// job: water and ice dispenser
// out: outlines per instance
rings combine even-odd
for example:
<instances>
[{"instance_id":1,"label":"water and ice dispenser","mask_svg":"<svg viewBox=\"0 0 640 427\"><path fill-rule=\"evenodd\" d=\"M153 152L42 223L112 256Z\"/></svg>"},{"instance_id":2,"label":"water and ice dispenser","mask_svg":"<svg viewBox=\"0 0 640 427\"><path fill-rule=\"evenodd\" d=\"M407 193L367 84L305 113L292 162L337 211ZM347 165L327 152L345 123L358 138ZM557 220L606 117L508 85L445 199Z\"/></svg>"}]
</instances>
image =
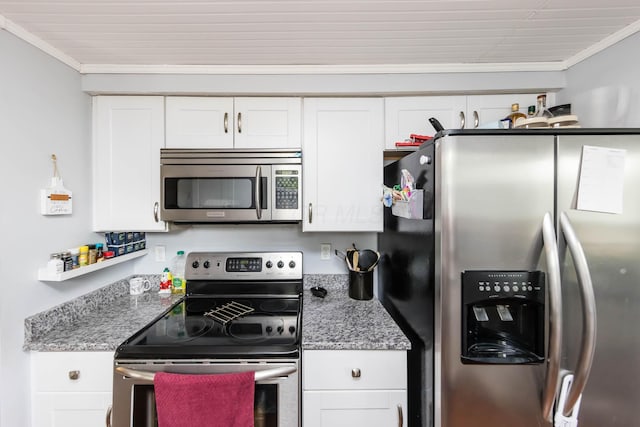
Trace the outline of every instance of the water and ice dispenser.
<instances>
[{"instance_id":1,"label":"water and ice dispenser","mask_svg":"<svg viewBox=\"0 0 640 427\"><path fill-rule=\"evenodd\" d=\"M487 364L521 364L540 363L544 362L545 308L545 277L542 271L481 271L476 270L462 272L462 338L461 357L462 363Z\"/></svg>"}]
</instances>

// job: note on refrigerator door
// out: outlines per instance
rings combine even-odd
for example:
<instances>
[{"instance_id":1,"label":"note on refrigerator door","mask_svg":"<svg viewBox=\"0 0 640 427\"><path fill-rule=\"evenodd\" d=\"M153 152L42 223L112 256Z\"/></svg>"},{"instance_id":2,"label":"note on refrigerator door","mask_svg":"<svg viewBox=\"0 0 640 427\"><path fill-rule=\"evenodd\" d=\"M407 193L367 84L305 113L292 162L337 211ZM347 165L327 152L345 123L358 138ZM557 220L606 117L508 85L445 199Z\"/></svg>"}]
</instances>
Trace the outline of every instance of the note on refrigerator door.
<instances>
[{"instance_id":1,"label":"note on refrigerator door","mask_svg":"<svg viewBox=\"0 0 640 427\"><path fill-rule=\"evenodd\" d=\"M583 146L582 159L580 171L577 204L577 209L591 211L620 214L623 212L624 169L625 164L626 150L592 146Z\"/></svg>"}]
</instances>

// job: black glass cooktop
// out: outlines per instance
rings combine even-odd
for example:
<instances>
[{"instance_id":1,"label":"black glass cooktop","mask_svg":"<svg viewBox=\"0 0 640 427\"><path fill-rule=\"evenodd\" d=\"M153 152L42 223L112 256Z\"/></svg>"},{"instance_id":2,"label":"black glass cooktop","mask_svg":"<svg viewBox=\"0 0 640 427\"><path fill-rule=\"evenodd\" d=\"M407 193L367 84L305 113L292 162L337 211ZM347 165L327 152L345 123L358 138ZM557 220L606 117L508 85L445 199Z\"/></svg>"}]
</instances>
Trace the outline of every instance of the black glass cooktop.
<instances>
[{"instance_id":1,"label":"black glass cooktop","mask_svg":"<svg viewBox=\"0 0 640 427\"><path fill-rule=\"evenodd\" d=\"M187 296L167 310L164 314L138 332L117 348L116 358L200 358L204 357L219 358L286 358L299 356L300 301L298 297L273 296L255 297L229 297Z\"/></svg>"}]
</instances>

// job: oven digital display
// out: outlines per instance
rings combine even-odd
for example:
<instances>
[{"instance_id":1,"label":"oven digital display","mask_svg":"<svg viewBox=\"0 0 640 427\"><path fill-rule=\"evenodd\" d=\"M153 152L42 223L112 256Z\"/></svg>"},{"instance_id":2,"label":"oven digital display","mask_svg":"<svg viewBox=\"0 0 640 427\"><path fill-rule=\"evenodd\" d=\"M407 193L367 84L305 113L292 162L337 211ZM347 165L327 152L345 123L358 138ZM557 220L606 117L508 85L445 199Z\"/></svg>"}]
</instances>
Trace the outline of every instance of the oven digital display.
<instances>
[{"instance_id":1,"label":"oven digital display","mask_svg":"<svg viewBox=\"0 0 640 427\"><path fill-rule=\"evenodd\" d=\"M226 272L262 272L262 258L228 258L226 262Z\"/></svg>"}]
</instances>

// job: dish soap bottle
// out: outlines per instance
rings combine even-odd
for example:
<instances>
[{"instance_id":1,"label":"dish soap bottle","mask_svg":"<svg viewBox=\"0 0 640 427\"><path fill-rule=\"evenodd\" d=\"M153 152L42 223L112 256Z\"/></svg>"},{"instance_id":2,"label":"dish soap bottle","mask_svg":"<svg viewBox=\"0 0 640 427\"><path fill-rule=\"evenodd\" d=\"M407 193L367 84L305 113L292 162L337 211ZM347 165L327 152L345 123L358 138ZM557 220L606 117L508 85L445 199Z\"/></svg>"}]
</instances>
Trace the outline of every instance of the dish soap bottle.
<instances>
[{"instance_id":1,"label":"dish soap bottle","mask_svg":"<svg viewBox=\"0 0 640 427\"><path fill-rule=\"evenodd\" d=\"M159 293L162 294L170 294L172 291L172 276L170 272L169 268L165 267L162 273L162 277L161 279Z\"/></svg>"},{"instance_id":2,"label":"dish soap bottle","mask_svg":"<svg viewBox=\"0 0 640 427\"><path fill-rule=\"evenodd\" d=\"M186 257L183 250L179 250L181 251L177 251L177 255L173 258L172 265L172 293L177 294L184 294L186 286L185 272L186 262Z\"/></svg>"}]
</instances>

